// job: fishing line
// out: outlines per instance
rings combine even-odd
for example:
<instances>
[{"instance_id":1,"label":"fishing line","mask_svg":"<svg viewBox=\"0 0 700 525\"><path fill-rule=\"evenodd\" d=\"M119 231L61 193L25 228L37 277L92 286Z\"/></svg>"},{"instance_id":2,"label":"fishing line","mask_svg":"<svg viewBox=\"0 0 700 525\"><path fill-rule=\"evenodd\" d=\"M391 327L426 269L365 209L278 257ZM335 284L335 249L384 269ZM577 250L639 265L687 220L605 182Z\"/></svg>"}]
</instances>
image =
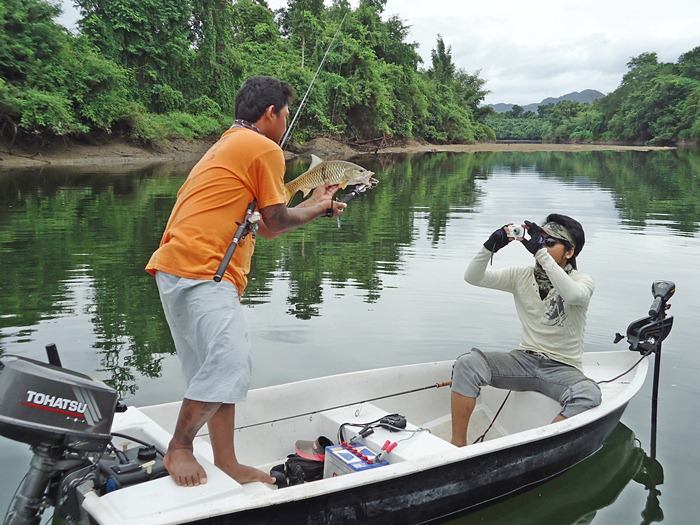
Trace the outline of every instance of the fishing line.
<instances>
[{"instance_id":1,"label":"fishing line","mask_svg":"<svg viewBox=\"0 0 700 525\"><path fill-rule=\"evenodd\" d=\"M334 101L332 110L331 115L331 124L334 125L335 123L335 118L336 110L338 102L338 94L339 90L336 86L334 97ZM337 73L338 77L342 77L341 72L343 64L342 56L344 52L344 47L341 47L340 56L341 54L341 59L338 64L338 69Z\"/></svg>"},{"instance_id":2,"label":"fishing line","mask_svg":"<svg viewBox=\"0 0 700 525\"><path fill-rule=\"evenodd\" d=\"M494 416L491 422L487 428L473 443L474 444L479 443L484 441L486 435L495 423L496 419L501 412L505 405L509 397L512 392L510 389L506 396L501 405Z\"/></svg>"},{"instance_id":3,"label":"fishing line","mask_svg":"<svg viewBox=\"0 0 700 525\"><path fill-rule=\"evenodd\" d=\"M246 428L250 428L263 425L273 424L279 422L317 414L321 412L343 408L355 405L389 398L418 392L434 388L439 388L450 385L451 381L443 381L427 386L405 391L372 398L364 400L350 402L348 403L320 409L299 414L266 421L238 427L235 430L241 430Z\"/></svg>"},{"instance_id":4,"label":"fishing line","mask_svg":"<svg viewBox=\"0 0 700 525\"><path fill-rule=\"evenodd\" d=\"M297 110L288 129L280 143L280 147L283 149L302 110L306 103L307 98L314 84L316 79L320 72L341 28L348 13L346 12L340 24L319 65Z\"/></svg>"}]
</instances>

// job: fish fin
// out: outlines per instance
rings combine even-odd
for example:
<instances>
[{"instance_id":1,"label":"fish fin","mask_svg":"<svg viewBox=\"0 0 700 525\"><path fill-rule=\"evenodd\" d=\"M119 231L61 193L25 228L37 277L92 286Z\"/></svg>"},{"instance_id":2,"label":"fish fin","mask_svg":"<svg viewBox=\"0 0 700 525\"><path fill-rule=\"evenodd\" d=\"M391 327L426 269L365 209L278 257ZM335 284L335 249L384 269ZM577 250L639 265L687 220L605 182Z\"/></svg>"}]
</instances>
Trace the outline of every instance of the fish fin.
<instances>
[{"instance_id":1,"label":"fish fin","mask_svg":"<svg viewBox=\"0 0 700 525\"><path fill-rule=\"evenodd\" d=\"M286 201L288 205L294 194L293 192L292 192L285 186Z\"/></svg>"},{"instance_id":2,"label":"fish fin","mask_svg":"<svg viewBox=\"0 0 700 525\"><path fill-rule=\"evenodd\" d=\"M304 189L302 191L304 199L305 198L310 193L311 189Z\"/></svg>"},{"instance_id":3,"label":"fish fin","mask_svg":"<svg viewBox=\"0 0 700 525\"><path fill-rule=\"evenodd\" d=\"M311 154L311 163L309 169L309 170L312 169L323 161L317 156L313 154Z\"/></svg>"},{"instance_id":4,"label":"fish fin","mask_svg":"<svg viewBox=\"0 0 700 525\"><path fill-rule=\"evenodd\" d=\"M340 184L340 187L341 189L345 189L347 186L347 182L344 182Z\"/></svg>"}]
</instances>

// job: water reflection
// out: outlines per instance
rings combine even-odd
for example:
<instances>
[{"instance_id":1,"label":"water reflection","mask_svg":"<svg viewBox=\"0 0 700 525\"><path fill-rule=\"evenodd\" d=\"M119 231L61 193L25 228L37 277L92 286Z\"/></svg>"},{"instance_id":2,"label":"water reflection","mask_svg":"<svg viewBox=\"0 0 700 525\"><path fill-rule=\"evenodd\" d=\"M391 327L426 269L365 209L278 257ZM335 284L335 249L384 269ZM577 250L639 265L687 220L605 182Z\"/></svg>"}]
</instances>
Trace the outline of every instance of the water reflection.
<instances>
[{"instance_id":1,"label":"water reflection","mask_svg":"<svg viewBox=\"0 0 700 525\"><path fill-rule=\"evenodd\" d=\"M620 422L598 452L578 465L549 481L498 504L442 523L446 525L463 525L481 523L492 525L531 525L536 524L559 525L585 525L593 522L598 512L613 503L629 483L639 483L649 492L645 507L635 510L642 519L641 523L645 525L663 520L663 512L660 506L658 485L663 484L663 470L658 462L647 455L639 445L632 431ZM634 512L631 508L629 516Z\"/></svg>"},{"instance_id":2,"label":"water reflection","mask_svg":"<svg viewBox=\"0 0 700 525\"><path fill-rule=\"evenodd\" d=\"M678 433L666 441L671 448L700 431L698 419L686 416L699 392L695 379L699 373L693 315L700 310L700 285L695 272L700 260L700 153L670 152L625 152L432 154L364 157L355 161L376 173L381 184L349 205L339 229L335 220L320 220L301 230L257 245L250 282L244 301L254 356L254 387L367 368L454 358L470 345L506 350L518 340L520 328L513 320L512 302L468 287L462 281L463 272L474 251L503 220L540 219L549 211L562 211L580 219L588 239L580 263L596 280L597 289L590 309L586 338L589 350L612 350L612 335L646 313L652 280L671 279L679 286L673 303L677 324L669 342L662 378L663 407L671 424L660 426L661 431ZM45 360L44 344L56 342L65 366L109 381L131 405L181 399L183 384L155 285L142 268L157 246L178 190L191 166L166 164L133 171L26 170L0 173L0 351ZM648 520L663 514L653 504L658 495L654 464L630 475L631 458L623 474L648 485ZM674 494L683 494L694 483L684 455L676 461ZM643 429L648 420L647 397L639 396L624 414ZM523 250L507 249L496 263L531 264L532 258ZM308 160L289 164L289 179L306 170ZM696 515L676 504L672 509L683 516L678 522L692 522ZM640 514L636 508L624 513L623 523ZM608 500L621 482L602 490ZM545 509L557 503L548 498Z\"/></svg>"},{"instance_id":3,"label":"water reflection","mask_svg":"<svg viewBox=\"0 0 700 525\"><path fill-rule=\"evenodd\" d=\"M258 244L244 303L252 306L269 302L276 283L286 283L286 314L306 321L321 315L321 306L331 294L341 294L350 287L369 306L380 300L388 278L404 271L409 261L435 257L452 249L445 241L449 224L469 219L484 204L483 184L496 173L531 174L537 179L610 190L623 221L633 228L657 222L681 235L695 235L700 218L700 155L670 151L649 153L631 152L531 153L481 153L470 155L443 153L363 157L357 161L375 173L381 184L351 204L339 229L334 221L318 221L297 232ZM179 188L190 166L165 165L124 173L104 168L101 172L54 170L8 172L0 176L0 248L3 262L2 311L0 318L0 353L8 344L32 342L36 328L47 321L87 316L95 339L92 345L101 356L99 369L124 396L136 392L136 376L159 377L163 356L174 352L156 293L142 266L157 245ZM518 186L510 190L526 199L538 196L536 187ZM305 160L290 163L288 179L307 169ZM428 247L416 249L424 238Z\"/></svg>"}]
</instances>

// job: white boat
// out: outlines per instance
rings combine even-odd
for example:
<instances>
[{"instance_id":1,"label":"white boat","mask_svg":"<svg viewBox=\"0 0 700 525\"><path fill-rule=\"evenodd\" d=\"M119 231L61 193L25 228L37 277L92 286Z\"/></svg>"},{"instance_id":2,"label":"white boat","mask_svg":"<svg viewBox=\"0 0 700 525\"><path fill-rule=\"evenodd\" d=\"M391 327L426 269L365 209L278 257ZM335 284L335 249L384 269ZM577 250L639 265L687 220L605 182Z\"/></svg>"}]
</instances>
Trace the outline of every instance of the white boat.
<instances>
[{"instance_id":1,"label":"white boat","mask_svg":"<svg viewBox=\"0 0 700 525\"><path fill-rule=\"evenodd\" d=\"M627 405L644 383L648 368L647 359L630 350L584 354L584 373L602 387L602 403L597 407L560 422L550 423L560 410L559 404L536 392L509 392L488 387L483 388L469 427L468 446L459 449L450 443L450 388L438 386L450 379L453 360L355 372L251 390L247 401L237 406L236 450L240 461L268 472L295 451L295 442L325 436L339 444L339 428L343 428L343 441L357 442L326 449L325 478L281 488L263 483L239 484L214 466L208 435L202 432L195 440L195 456L207 472L208 482L197 487L179 487L166 475L160 455L169 443L181 403L129 408L115 414L110 426L98 417L102 392L81 395L93 416L95 443L90 445L87 433L56 431L42 421L24 425L26 403L13 414L9 408L0 412L0 435L31 443L36 456L63 465L64 456L51 458L51 451L62 447L86 464L55 469L67 473L54 489L57 512L70 522L89 516L89 522L104 525L164 525L185 523L240 524L271 524L393 523L410 524L443 518L510 495L561 473L597 452L616 426ZM15 386L21 395L29 373L48 381L46 370L57 368L8 355L0 367L0 395L9 400ZM631 323L627 336L631 349L651 354L668 334L673 320L662 315ZM14 506L5 524L30 523L26 496ZM34 463L20 492L20 497L40 485ZM369 462L388 442L397 444L378 464ZM34 404L45 402L35 394L49 388L34 386ZM362 460L348 450L349 445L366 453ZM381 425L381 420L394 414L402 417L387 420L391 425ZM403 421L406 428L396 431L390 426ZM60 400L71 394L58 393Z\"/></svg>"},{"instance_id":2,"label":"white boat","mask_svg":"<svg viewBox=\"0 0 700 525\"><path fill-rule=\"evenodd\" d=\"M470 424L469 442L473 442L493 422L483 441L460 449L450 444L449 389L432 386L450 378L452 361L394 367L339 375L252 390L246 402L237 406L236 448L241 462L268 471L295 451L295 441L327 436L336 443L338 430L345 422L361 426L345 426L346 441L357 435L362 426L394 413L406 417L406 430L425 429L419 432L393 431L380 427L359 442L378 454L386 441L399 443L386 457L388 465L282 488L260 483L240 485L214 466L207 434L197 437L194 451L209 476L207 484L196 487L179 487L168 477L129 486L100 496L95 492L86 493L83 508L100 525L145 525L191 523L272 523L284 516L285 523L418 523L468 509L548 479L597 452L616 425L628 403L641 387L649 368L645 358L633 371L610 383L602 383L603 401L598 407L558 423L549 424L560 410L559 404L536 392L512 392L495 421L494 417L508 392L491 388L483 389ZM136 439L166 450L179 409L179 402L140 408L132 407L114 417L113 432L133 438L114 437L113 442L118 449L140 446ZM596 381L612 379L631 368L641 357L632 351L585 354L585 374Z\"/></svg>"}]
</instances>

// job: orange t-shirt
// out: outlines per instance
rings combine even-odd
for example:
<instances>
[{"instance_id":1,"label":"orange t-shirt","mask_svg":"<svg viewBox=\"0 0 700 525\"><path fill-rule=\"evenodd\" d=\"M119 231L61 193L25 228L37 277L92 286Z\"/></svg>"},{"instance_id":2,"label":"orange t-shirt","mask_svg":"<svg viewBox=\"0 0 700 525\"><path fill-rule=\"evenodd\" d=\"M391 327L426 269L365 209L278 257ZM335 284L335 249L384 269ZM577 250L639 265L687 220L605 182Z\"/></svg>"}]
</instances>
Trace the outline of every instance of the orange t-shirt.
<instances>
[{"instance_id":1,"label":"orange t-shirt","mask_svg":"<svg viewBox=\"0 0 700 525\"><path fill-rule=\"evenodd\" d=\"M151 274L161 271L185 278L198 279L212 279L217 270L250 203L256 198L258 210L267 206L285 203L284 181L285 163L282 150L276 143L254 131L239 127L228 129L192 169L185 182L178 192L176 201L159 246L145 268ZM234 284L242 296L245 287L256 240L250 234L240 242L222 279Z\"/></svg>"}]
</instances>

